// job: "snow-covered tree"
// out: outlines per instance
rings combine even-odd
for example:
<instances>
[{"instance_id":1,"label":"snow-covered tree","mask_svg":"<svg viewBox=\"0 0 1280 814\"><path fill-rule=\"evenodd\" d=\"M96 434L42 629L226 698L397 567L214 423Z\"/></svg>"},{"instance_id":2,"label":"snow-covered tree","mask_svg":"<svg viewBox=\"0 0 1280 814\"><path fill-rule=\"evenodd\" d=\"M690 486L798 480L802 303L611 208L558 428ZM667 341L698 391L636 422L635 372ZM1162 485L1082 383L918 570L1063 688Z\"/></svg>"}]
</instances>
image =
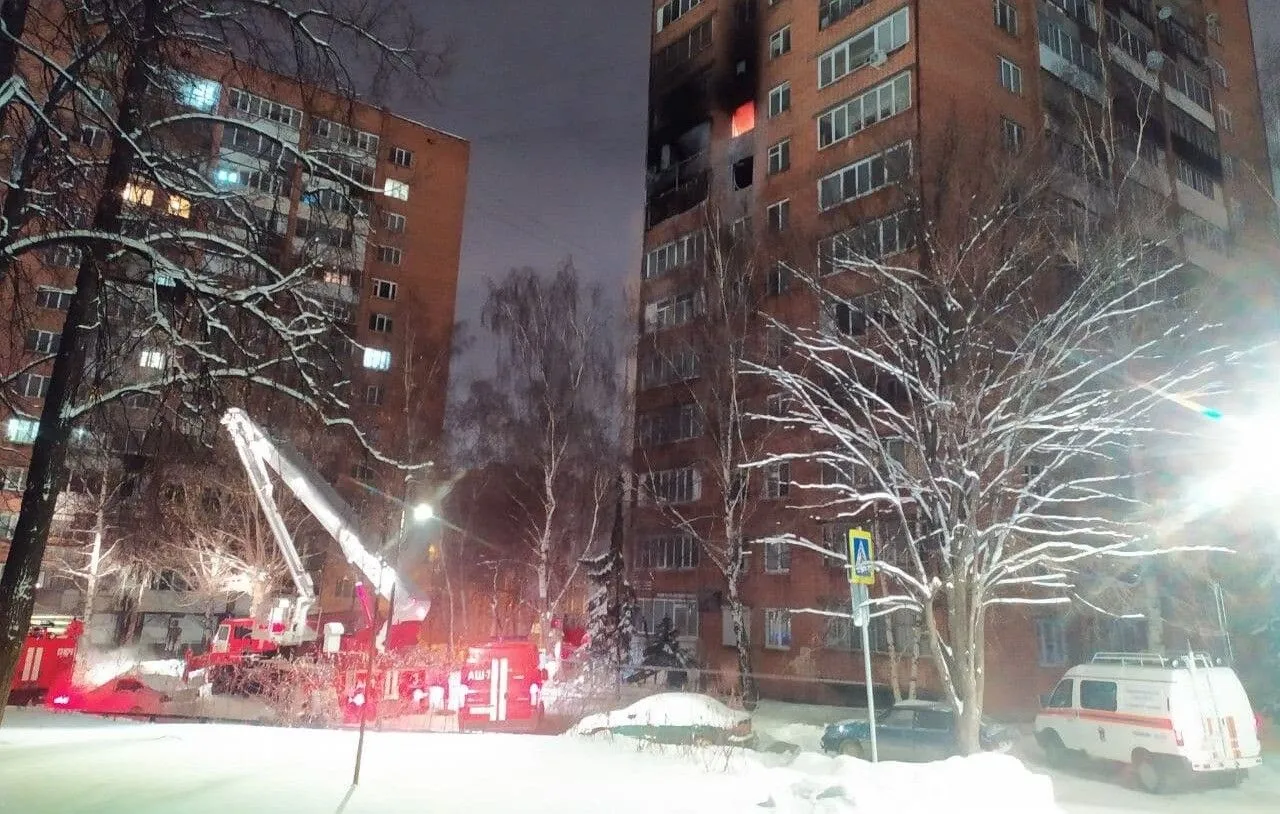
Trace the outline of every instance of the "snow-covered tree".
<instances>
[{"instance_id":1,"label":"snow-covered tree","mask_svg":"<svg viewBox=\"0 0 1280 814\"><path fill-rule=\"evenodd\" d=\"M369 176L336 145L284 135L301 124L301 111L282 109L283 122L223 113L218 95L266 60L280 83L293 86L311 114L344 123L350 110L341 100L371 90L393 71L426 82L436 67L435 54L419 48L419 34L395 0L358 3L222 0L197 6L172 0L116 2L7 3L0 40L0 130L7 158L0 218L0 275L8 308L32 296L39 275L54 269L68 283L60 332L29 341L20 326L9 332L2 389L15 394L29 372L47 373L38 414L20 396L7 401L32 441L27 483L0 587L0 703L6 695L32 609L33 593L60 490L72 430L88 431L109 406L153 410L161 419L196 429L226 403L259 389L302 406L316 423L346 426L361 443L367 441L348 415L348 319L329 287L342 287L350 253L364 251L374 189ZM231 134L251 142L264 163L262 173L223 177L206 166L212 143ZM298 179L318 203L292 247L283 240L286 213L262 208L264 184L270 199ZM227 86L205 82L189 71L195 66L224 65ZM353 81L355 65L373 83Z\"/></svg>"},{"instance_id":2,"label":"snow-covered tree","mask_svg":"<svg viewBox=\"0 0 1280 814\"><path fill-rule=\"evenodd\" d=\"M572 264L567 262L549 276L530 268L514 269L502 280L491 283L481 319L497 346L494 376L473 382L464 407L471 465L501 460L517 482L512 496L518 508L521 544L534 574L537 616L544 635L567 594L578 582L582 555L608 532L620 463L618 448L618 367L608 310L599 286L584 285Z\"/></svg>"},{"instance_id":3,"label":"snow-covered tree","mask_svg":"<svg viewBox=\"0 0 1280 814\"><path fill-rule=\"evenodd\" d=\"M1128 456L1132 446L1170 432L1170 418L1213 388L1217 361L1205 323L1190 309L1183 265L1161 241L1173 235L1155 214L1139 228L1124 212L1148 213L1138 195L1095 201L1100 217L1075 216L1055 190L1062 177L1033 161L972 143L958 127L921 151L913 183L903 185L901 213L824 241L816 270L799 274L820 301L821 317L808 327L775 322L794 348L787 364L751 368L786 398L784 415L754 415L755 420L803 430L811 448L761 456L755 466L790 464L803 504L879 531L876 568L892 589L874 600L874 613L917 613L944 692L957 711L963 748L976 749L983 698L988 618L1007 605L1063 604L1079 598L1080 577L1102 559L1130 560L1180 548L1142 513ZM782 534L778 540L823 551L822 543Z\"/></svg>"},{"instance_id":4,"label":"snow-covered tree","mask_svg":"<svg viewBox=\"0 0 1280 814\"><path fill-rule=\"evenodd\" d=\"M617 667L629 659L633 626L634 592L627 577L624 555L625 528L624 513L624 490L619 486L615 500L615 508L608 546L598 551L586 553L582 558L589 586L587 598L587 631L589 636L591 656Z\"/></svg>"}]
</instances>

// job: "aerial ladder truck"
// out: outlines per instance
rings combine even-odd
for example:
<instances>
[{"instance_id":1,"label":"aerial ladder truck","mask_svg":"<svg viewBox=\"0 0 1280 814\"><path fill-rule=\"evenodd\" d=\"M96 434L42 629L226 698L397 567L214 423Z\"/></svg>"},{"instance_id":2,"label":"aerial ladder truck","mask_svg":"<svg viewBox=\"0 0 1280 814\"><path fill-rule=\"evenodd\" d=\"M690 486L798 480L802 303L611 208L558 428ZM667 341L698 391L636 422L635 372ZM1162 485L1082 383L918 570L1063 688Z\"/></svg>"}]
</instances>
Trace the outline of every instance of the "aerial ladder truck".
<instances>
[{"instance_id":1,"label":"aerial ladder truck","mask_svg":"<svg viewBox=\"0 0 1280 814\"><path fill-rule=\"evenodd\" d=\"M221 420L232 439L258 501L289 572L297 595L279 600L265 618L231 618L220 623L208 653L187 658L187 674L203 669L214 693L237 687L236 674L245 666L279 658L325 660L339 666L339 698L358 707L374 697L399 701L402 687L419 702L426 688L428 665L415 665L412 652L430 604L403 579L396 569L370 550L362 539L354 511L302 456L284 442L274 440L240 408L231 408ZM271 471L337 543L343 556L366 580L355 587L367 622L364 636L347 633L339 622L326 623L321 634L310 618L319 601L314 584L277 504ZM377 635L374 644L379 654L372 683L366 675L370 635ZM384 599L390 604L387 623L375 634L376 602ZM366 692L366 686L381 686L381 692Z\"/></svg>"}]
</instances>

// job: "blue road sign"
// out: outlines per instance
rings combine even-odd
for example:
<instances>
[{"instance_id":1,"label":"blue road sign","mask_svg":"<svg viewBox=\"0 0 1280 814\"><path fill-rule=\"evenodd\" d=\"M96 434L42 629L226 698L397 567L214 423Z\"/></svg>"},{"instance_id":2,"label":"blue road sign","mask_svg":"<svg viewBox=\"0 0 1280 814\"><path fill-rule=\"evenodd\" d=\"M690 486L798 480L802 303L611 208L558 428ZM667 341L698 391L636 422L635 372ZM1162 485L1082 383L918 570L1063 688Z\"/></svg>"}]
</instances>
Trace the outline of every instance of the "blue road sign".
<instances>
[{"instance_id":1,"label":"blue road sign","mask_svg":"<svg viewBox=\"0 0 1280 814\"><path fill-rule=\"evenodd\" d=\"M872 566L874 559L874 548L871 532L860 529L851 529L848 534L848 571L850 583L870 586L874 584L874 572Z\"/></svg>"}]
</instances>

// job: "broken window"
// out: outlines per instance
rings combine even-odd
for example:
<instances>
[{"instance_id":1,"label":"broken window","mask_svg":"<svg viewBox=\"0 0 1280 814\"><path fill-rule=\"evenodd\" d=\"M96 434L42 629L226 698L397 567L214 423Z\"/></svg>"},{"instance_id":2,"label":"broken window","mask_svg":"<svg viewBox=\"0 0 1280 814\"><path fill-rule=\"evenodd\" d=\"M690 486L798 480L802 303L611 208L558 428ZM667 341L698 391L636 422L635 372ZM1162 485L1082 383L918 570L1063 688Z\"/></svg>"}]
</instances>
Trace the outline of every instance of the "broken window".
<instances>
[{"instance_id":1,"label":"broken window","mask_svg":"<svg viewBox=\"0 0 1280 814\"><path fill-rule=\"evenodd\" d=\"M733 186L735 190L740 190L745 189L751 186L753 182L754 170L754 156L749 155L735 161L732 166Z\"/></svg>"}]
</instances>

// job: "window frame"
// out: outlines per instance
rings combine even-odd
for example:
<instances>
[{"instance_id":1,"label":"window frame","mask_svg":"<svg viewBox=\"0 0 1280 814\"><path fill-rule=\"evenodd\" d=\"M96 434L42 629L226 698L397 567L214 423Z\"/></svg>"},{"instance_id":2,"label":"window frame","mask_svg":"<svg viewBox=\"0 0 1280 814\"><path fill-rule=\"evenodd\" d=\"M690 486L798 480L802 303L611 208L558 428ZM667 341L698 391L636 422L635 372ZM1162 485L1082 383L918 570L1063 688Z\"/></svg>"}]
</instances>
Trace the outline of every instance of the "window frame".
<instances>
[{"instance_id":1,"label":"window frame","mask_svg":"<svg viewBox=\"0 0 1280 814\"><path fill-rule=\"evenodd\" d=\"M362 367L367 370L382 372L390 371L392 364L392 355L389 349L373 347L364 347L362 350Z\"/></svg>"},{"instance_id":2,"label":"window frame","mask_svg":"<svg viewBox=\"0 0 1280 814\"><path fill-rule=\"evenodd\" d=\"M791 110L791 84L789 80L772 87L768 91L766 112L768 120L780 117Z\"/></svg>"},{"instance_id":3,"label":"window frame","mask_svg":"<svg viewBox=\"0 0 1280 814\"><path fill-rule=\"evenodd\" d=\"M791 26L789 23L777 29L771 33L768 42L770 60L777 59L789 53L792 49Z\"/></svg>"},{"instance_id":4,"label":"window frame","mask_svg":"<svg viewBox=\"0 0 1280 814\"><path fill-rule=\"evenodd\" d=\"M998 55L998 78L1000 86L1008 92L1020 97L1024 96L1024 75L1021 66L1012 60L1002 55Z\"/></svg>"},{"instance_id":5,"label":"window frame","mask_svg":"<svg viewBox=\"0 0 1280 814\"><path fill-rule=\"evenodd\" d=\"M789 609L771 608L764 608L764 648L771 650L787 650L791 649L793 639L791 621L792 614Z\"/></svg>"},{"instance_id":6,"label":"window frame","mask_svg":"<svg viewBox=\"0 0 1280 814\"><path fill-rule=\"evenodd\" d=\"M791 137L786 137L769 146L767 153L767 175L772 176L789 170L791 166Z\"/></svg>"}]
</instances>

